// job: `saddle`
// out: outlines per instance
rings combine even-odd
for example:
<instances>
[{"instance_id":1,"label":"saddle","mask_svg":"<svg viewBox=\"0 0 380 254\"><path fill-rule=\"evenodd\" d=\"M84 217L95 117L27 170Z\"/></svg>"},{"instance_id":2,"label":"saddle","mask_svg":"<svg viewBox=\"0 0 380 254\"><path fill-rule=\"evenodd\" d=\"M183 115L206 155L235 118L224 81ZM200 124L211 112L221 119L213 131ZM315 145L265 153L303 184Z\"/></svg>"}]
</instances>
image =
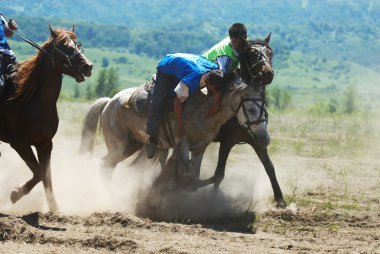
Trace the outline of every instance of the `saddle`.
<instances>
[{"instance_id":1,"label":"saddle","mask_svg":"<svg viewBox=\"0 0 380 254\"><path fill-rule=\"evenodd\" d=\"M144 115L148 115L154 89L156 77L157 76L153 75L151 80L148 81L136 89L131 96L125 106L129 108L133 108L137 113Z\"/></svg>"}]
</instances>

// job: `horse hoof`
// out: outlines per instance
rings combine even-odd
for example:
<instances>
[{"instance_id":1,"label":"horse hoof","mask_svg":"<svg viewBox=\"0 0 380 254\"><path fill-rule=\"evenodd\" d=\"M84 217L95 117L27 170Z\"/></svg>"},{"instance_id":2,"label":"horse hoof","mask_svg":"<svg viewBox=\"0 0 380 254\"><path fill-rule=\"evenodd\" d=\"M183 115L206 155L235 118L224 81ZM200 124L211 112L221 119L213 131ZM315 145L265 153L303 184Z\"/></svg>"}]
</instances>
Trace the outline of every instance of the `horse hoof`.
<instances>
[{"instance_id":1,"label":"horse hoof","mask_svg":"<svg viewBox=\"0 0 380 254\"><path fill-rule=\"evenodd\" d=\"M281 201L277 201L277 203L276 208L280 208L283 209L287 208L287 205L285 201L283 200L279 200Z\"/></svg>"},{"instance_id":2,"label":"horse hoof","mask_svg":"<svg viewBox=\"0 0 380 254\"><path fill-rule=\"evenodd\" d=\"M10 199L12 203L13 204L14 204L20 199L22 195L21 196L18 190L15 190L14 192L13 190L10 196Z\"/></svg>"},{"instance_id":3,"label":"horse hoof","mask_svg":"<svg viewBox=\"0 0 380 254\"><path fill-rule=\"evenodd\" d=\"M59 207L57 206L59 205L54 204L56 205L54 205L51 207L49 207L49 212L55 213L59 213L60 211Z\"/></svg>"}]
</instances>

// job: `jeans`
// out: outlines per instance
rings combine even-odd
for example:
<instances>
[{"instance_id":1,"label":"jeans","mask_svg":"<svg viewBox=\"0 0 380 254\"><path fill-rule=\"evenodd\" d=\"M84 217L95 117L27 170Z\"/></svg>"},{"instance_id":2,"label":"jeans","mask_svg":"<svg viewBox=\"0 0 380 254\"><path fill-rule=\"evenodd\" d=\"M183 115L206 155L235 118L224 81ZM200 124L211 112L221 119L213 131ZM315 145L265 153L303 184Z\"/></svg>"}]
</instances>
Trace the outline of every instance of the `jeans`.
<instances>
[{"instance_id":1,"label":"jeans","mask_svg":"<svg viewBox=\"0 0 380 254\"><path fill-rule=\"evenodd\" d=\"M150 107L146 133L150 135L151 137L158 138L159 130L161 123L162 118L164 109L164 107L169 99L172 100L173 98L173 91L176 86L180 81L176 76L170 75L157 71L156 80L152 97L152 101Z\"/></svg>"}]
</instances>

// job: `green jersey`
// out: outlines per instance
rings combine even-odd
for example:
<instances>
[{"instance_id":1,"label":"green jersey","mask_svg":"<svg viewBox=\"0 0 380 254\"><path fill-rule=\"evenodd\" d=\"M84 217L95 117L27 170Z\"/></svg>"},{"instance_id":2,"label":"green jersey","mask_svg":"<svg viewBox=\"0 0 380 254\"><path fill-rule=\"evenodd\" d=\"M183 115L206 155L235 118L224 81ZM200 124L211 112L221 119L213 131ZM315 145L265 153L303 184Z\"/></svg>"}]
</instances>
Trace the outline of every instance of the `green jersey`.
<instances>
[{"instance_id":1,"label":"green jersey","mask_svg":"<svg viewBox=\"0 0 380 254\"><path fill-rule=\"evenodd\" d=\"M203 54L203 56L219 65L219 69L223 71L223 73L228 73L234 71L238 67L239 63L238 53L234 50L230 42L230 38L226 36L226 38L217 44L213 46L210 50Z\"/></svg>"}]
</instances>

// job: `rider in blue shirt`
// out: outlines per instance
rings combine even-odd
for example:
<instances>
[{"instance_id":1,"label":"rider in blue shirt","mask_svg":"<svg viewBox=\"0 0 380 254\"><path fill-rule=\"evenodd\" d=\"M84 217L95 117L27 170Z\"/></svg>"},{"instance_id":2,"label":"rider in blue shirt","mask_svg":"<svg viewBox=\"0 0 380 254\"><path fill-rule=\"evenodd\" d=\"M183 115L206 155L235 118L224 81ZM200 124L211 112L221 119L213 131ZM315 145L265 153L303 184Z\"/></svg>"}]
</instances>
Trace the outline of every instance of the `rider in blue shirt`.
<instances>
[{"instance_id":1,"label":"rider in blue shirt","mask_svg":"<svg viewBox=\"0 0 380 254\"><path fill-rule=\"evenodd\" d=\"M159 63L157 67L156 81L152 98L146 132L151 136L146 147L148 158L153 158L156 150L158 134L163 112L163 107L166 101L171 95L175 96L174 101L174 110L177 118L179 135L182 136L184 132L182 116L183 103L190 94L201 88L206 87L209 92L213 93L215 98L213 106L206 117L210 117L217 113L220 107L222 92L227 85L227 81L218 65L200 55L180 53L166 55Z\"/></svg>"},{"instance_id":2,"label":"rider in blue shirt","mask_svg":"<svg viewBox=\"0 0 380 254\"><path fill-rule=\"evenodd\" d=\"M15 57L13 52L9 46L7 42L6 37L12 37L14 33L14 30L17 29L17 25L15 21L11 19L7 23L4 17L0 14L0 23L1 21L0 30L0 99L3 93L5 84L4 75L5 71L9 64L15 62Z\"/></svg>"}]
</instances>

